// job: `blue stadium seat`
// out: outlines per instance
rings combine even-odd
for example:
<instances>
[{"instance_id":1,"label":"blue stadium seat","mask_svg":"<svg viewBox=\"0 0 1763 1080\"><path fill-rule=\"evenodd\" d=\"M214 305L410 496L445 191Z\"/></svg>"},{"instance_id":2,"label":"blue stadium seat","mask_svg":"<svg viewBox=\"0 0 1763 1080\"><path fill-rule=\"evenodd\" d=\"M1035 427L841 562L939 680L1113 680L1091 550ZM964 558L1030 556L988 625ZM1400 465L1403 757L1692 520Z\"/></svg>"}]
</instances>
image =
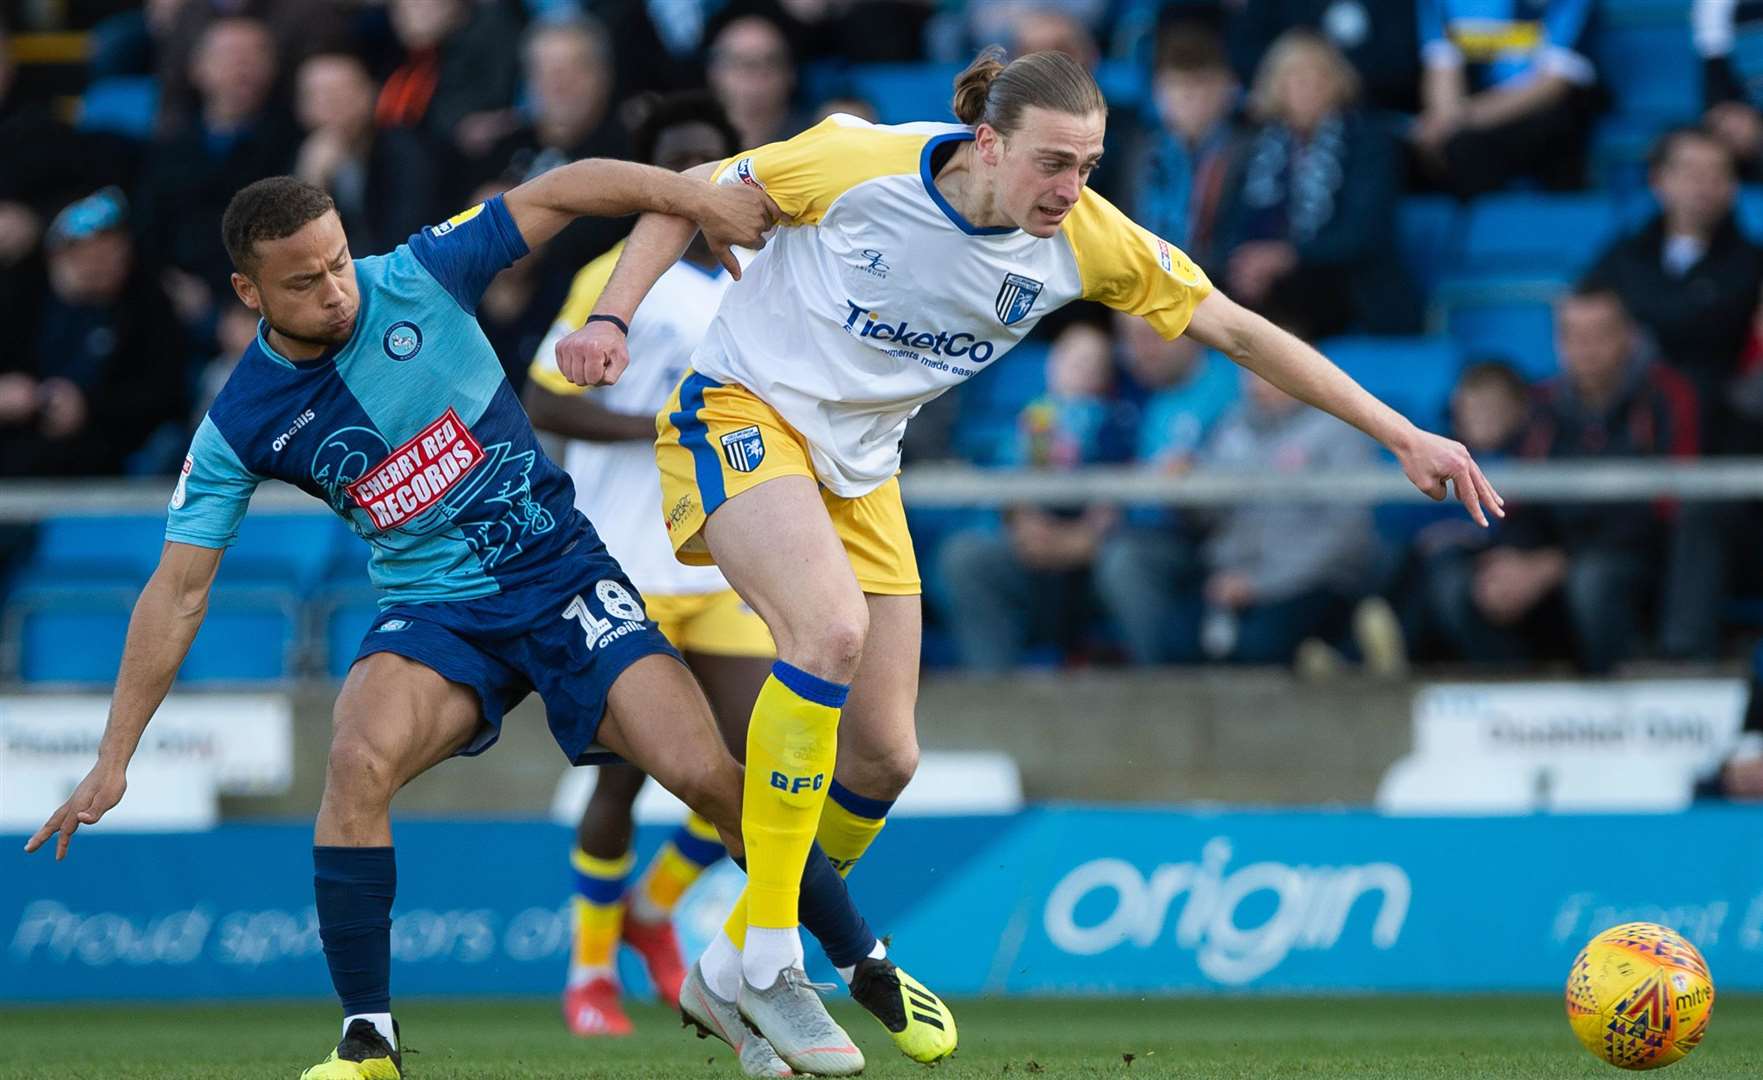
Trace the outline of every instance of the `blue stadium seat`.
<instances>
[{"instance_id":1,"label":"blue stadium seat","mask_svg":"<svg viewBox=\"0 0 1763 1080\"><path fill-rule=\"evenodd\" d=\"M163 547L165 523L161 515L130 515L122 516L65 517L46 520L40 525L36 547L17 579L23 584L142 584L151 575Z\"/></svg>"},{"instance_id":2,"label":"blue stadium seat","mask_svg":"<svg viewBox=\"0 0 1763 1080\"><path fill-rule=\"evenodd\" d=\"M326 673L337 680L345 677L364 636L372 626L379 611L376 595L363 583L359 587L338 589L329 593L316 605L319 612L318 624L322 635L322 662Z\"/></svg>"},{"instance_id":3,"label":"blue stadium seat","mask_svg":"<svg viewBox=\"0 0 1763 1080\"><path fill-rule=\"evenodd\" d=\"M247 517L241 525L237 543L224 555L217 581L222 584L274 585L305 592L316 586L324 576L339 532L349 533L340 521L329 515L264 515Z\"/></svg>"},{"instance_id":4,"label":"blue stadium seat","mask_svg":"<svg viewBox=\"0 0 1763 1080\"><path fill-rule=\"evenodd\" d=\"M855 64L848 72L848 81L854 93L875 105L880 123L895 124L917 121L954 122L951 107L954 77L965 65L928 63Z\"/></svg>"},{"instance_id":5,"label":"blue stadium seat","mask_svg":"<svg viewBox=\"0 0 1763 1080\"><path fill-rule=\"evenodd\" d=\"M1618 233L1622 224L1615 199L1605 194L1557 194L1509 193L1486 196L1469 207L1461 270L1465 275L1476 277L1524 274L1570 278L1584 271Z\"/></svg>"},{"instance_id":6,"label":"blue stadium seat","mask_svg":"<svg viewBox=\"0 0 1763 1080\"><path fill-rule=\"evenodd\" d=\"M981 465L997 464L1005 458L1017 429L1017 417L1026 405L1046 389L1045 370L1049 346L1042 342L1028 340L960 387L959 418L954 436L954 449L959 456Z\"/></svg>"},{"instance_id":7,"label":"blue stadium seat","mask_svg":"<svg viewBox=\"0 0 1763 1080\"><path fill-rule=\"evenodd\" d=\"M138 590L132 586L120 585L108 587L64 583L26 585L9 597L7 608L7 637L18 647L17 672L21 681L37 683L112 683L115 678L130 615Z\"/></svg>"},{"instance_id":8,"label":"blue stadium seat","mask_svg":"<svg viewBox=\"0 0 1763 1080\"><path fill-rule=\"evenodd\" d=\"M1740 192L1736 213L1741 229L1755 241L1763 237L1763 185L1744 185Z\"/></svg>"},{"instance_id":9,"label":"blue stadium seat","mask_svg":"<svg viewBox=\"0 0 1763 1080\"><path fill-rule=\"evenodd\" d=\"M965 65L960 63L887 63L853 65L841 81L851 92L876 106L879 123L894 124L922 121L954 122L951 106L954 79ZM1145 100L1149 88L1146 72L1139 65L1124 61L1105 61L1096 67L1096 80L1110 104L1124 110L1136 108ZM817 73L817 82L823 83L826 77Z\"/></svg>"},{"instance_id":10,"label":"blue stadium seat","mask_svg":"<svg viewBox=\"0 0 1763 1080\"><path fill-rule=\"evenodd\" d=\"M92 82L81 96L79 126L85 130L113 133L146 140L153 136L159 101L158 81L152 76L112 76Z\"/></svg>"},{"instance_id":11,"label":"blue stadium seat","mask_svg":"<svg viewBox=\"0 0 1763 1080\"><path fill-rule=\"evenodd\" d=\"M1665 123L1693 122L1701 112L1701 65L1693 43L1687 5L1682 5L1673 16L1664 12L1624 20L1628 25L1606 25L1594 33L1590 51L1612 98L1613 112L1620 116L1642 117Z\"/></svg>"},{"instance_id":12,"label":"blue stadium seat","mask_svg":"<svg viewBox=\"0 0 1763 1080\"><path fill-rule=\"evenodd\" d=\"M1462 240L1462 215L1457 201L1447 195L1405 197L1399 204L1397 218L1397 243L1404 265L1416 281L1428 290L1447 269L1459 262Z\"/></svg>"},{"instance_id":13,"label":"blue stadium seat","mask_svg":"<svg viewBox=\"0 0 1763 1080\"><path fill-rule=\"evenodd\" d=\"M1564 283L1529 280L1456 288L1442 288L1435 298L1436 322L1448 335L1469 361L1500 356L1512 362L1528 378L1534 380L1553 376L1558 368L1553 339L1553 298L1565 287Z\"/></svg>"},{"instance_id":14,"label":"blue stadium seat","mask_svg":"<svg viewBox=\"0 0 1763 1080\"><path fill-rule=\"evenodd\" d=\"M1095 75L1099 87L1111 107L1116 110L1126 110L1137 109L1147 100L1149 92L1149 70L1147 66L1124 60L1106 60L1096 66Z\"/></svg>"},{"instance_id":15,"label":"blue stadium seat","mask_svg":"<svg viewBox=\"0 0 1763 1080\"><path fill-rule=\"evenodd\" d=\"M1341 337L1322 342L1318 348L1368 390L1420 425L1437 428L1443 418L1462 362L1456 344L1441 337Z\"/></svg>"},{"instance_id":16,"label":"blue stadium seat","mask_svg":"<svg viewBox=\"0 0 1763 1080\"><path fill-rule=\"evenodd\" d=\"M300 593L282 586L217 586L211 595L208 613L180 673L180 680L187 683L265 681L288 679L298 674L298 653L300 645Z\"/></svg>"}]
</instances>

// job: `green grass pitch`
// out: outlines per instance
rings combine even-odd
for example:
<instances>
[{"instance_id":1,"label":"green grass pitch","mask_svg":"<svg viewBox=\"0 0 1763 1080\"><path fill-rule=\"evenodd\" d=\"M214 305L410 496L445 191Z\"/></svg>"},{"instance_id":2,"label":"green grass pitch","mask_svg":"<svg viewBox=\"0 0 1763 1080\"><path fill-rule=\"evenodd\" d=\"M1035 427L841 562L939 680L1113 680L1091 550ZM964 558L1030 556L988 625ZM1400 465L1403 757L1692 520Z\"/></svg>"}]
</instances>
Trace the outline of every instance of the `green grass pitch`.
<instances>
[{"instance_id":1,"label":"green grass pitch","mask_svg":"<svg viewBox=\"0 0 1763 1080\"><path fill-rule=\"evenodd\" d=\"M833 1009L866 1050L870 1077L952 1080L967 1077L1027 1077L1365 1078L1613 1078L1619 1073L1589 1057L1573 1038L1556 997L1441 998L1319 997L1294 999L1212 997L1167 999L993 1000L954 1002L963 1044L957 1058L928 1071L899 1057L876 1024L845 1002ZM0 1010L0 1080L295 1080L301 1069L323 1057L336 1033L334 1008L303 1003L189 1007L119 1005ZM564 1033L555 1004L548 1001L416 1001L399 1008L407 1044L420 1052L406 1058L405 1075L416 1080L565 1080L738 1077L733 1057L718 1043L697 1040L657 1006L634 1009L637 1035L618 1041L580 1041ZM1763 1077L1763 998L1720 999L1706 1043L1669 1073L1673 1080Z\"/></svg>"}]
</instances>

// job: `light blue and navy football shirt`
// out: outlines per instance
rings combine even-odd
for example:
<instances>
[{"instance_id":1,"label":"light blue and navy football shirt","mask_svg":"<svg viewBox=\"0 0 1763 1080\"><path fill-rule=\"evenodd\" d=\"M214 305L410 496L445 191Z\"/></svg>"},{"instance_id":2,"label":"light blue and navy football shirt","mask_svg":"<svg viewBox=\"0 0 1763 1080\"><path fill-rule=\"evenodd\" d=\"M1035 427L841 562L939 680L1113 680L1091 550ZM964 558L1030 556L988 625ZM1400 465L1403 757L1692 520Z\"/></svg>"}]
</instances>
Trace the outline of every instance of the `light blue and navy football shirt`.
<instances>
[{"instance_id":1,"label":"light blue and navy football shirt","mask_svg":"<svg viewBox=\"0 0 1763 1080\"><path fill-rule=\"evenodd\" d=\"M592 530L574 506L572 482L541 452L525 414L473 312L490 279L529 250L500 196L416 234L390 254L355 260L360 300L354 335L313 360L289 360L270 346L263 326L199 426L170 504L166 539L214 549L232 544L254 488L266 478L281 479L323 499L371 545L370 576L383 604L470 599L502 592L541 577L559 555Z\"/></svg>"}]
</instances>

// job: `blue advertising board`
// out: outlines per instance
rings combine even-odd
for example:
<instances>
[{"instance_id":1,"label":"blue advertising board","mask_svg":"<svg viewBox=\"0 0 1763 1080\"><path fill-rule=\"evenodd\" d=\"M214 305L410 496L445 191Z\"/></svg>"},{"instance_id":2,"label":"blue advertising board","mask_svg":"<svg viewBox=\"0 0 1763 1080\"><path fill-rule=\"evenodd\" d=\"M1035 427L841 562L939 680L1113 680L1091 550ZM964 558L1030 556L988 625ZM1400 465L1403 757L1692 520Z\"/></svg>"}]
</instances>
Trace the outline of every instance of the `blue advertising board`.
<instances>
[{"instance_id":1,"label":"blue advertising board","mask_svg":"<svg viewBox=\"0 0 1763 1080\"><path fill-rule=\"evenodd\" d=\"M1763 990L1763 813L1717 806L1675 815L1393 819L1363 812L1219 812L1043 807L1008 816L895 821L853 875L852 889L878 932L892 934L900 961L944 994L1259 991L1263 992L1557 990L1579 945L1603 927L1636 918L1672 924L1702 948L1722 989ZM148 835L82 831L65 863L13 854L0 883L0 1001L321 996L330 993L312 905L309 826L236 825L205 833ZM550 994L559 988L568 951L567 829L540 822L416 822L398 825L399 891L394 923L395 994ZM726 862L690 893L679 918L688 949L713 932L740 882ZM638 846L652 849L664 831L643 829Z\"/></svg>"}]
</instances>

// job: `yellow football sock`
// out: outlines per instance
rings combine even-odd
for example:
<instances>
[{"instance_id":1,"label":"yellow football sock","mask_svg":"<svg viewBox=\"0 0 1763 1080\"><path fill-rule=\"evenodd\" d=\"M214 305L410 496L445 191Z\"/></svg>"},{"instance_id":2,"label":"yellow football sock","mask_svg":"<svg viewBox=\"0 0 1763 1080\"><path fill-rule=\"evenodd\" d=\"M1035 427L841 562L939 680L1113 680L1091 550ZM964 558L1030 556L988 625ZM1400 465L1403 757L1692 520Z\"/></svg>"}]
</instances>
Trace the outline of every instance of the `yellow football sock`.
<instances>
[{"instance_id":1,"label":"yellow football sock","mask_svg":"<svg viewBox=\"0 0 1763 1080\"><path fill-rule=\"evenodd\" d=\"M744 925L793 930L798 924L799 887L805 861L815 838L836 757L837 724L849 688L809 674L778 660L756 699L748 734L742 829L747 863L746 917L741 936L729 934L738 946L744 942Z\"/></svg>"},{"instance_id":2,"label":"yellow football sock","mask_svg":"<svg viewBox=\"0 0 1763 1080\"><path fill-rule=\"evenodd\" d=\"M591 856L578 848L572 851L571 862L575 872L576 894L572 899L574 940L571 952L569 981L573 984L612 970L616 947L621 935L624 910L623 896L627 879L634 864L634 855L629 852L615 860Z\"/></svg>"},{"instance_id":3,"label":"yellow football sock","mask_svg":"<svg viewBox=\"0 0 1763 1080\"><path fill-rule=\"evenodd\" d=\"M846 877L883 828L894 801L874 799L859 795L834 780L830 786L828 799L823 809L817 835L820 845L841 875Z\"/></svg>"},{"instance_id":4,"label":"yellow football sock","mask_svg":"<svg viewBox=\"0 0 1763 1080\"><path fill-rule=\"evenodd\" d=\"M715 827L694 812L660 848L633 889L631 899L635 916L649 922L657 921L671 914L681 897L709 865L721 857L725 852Z\"/></svg>"}]
</instances>

